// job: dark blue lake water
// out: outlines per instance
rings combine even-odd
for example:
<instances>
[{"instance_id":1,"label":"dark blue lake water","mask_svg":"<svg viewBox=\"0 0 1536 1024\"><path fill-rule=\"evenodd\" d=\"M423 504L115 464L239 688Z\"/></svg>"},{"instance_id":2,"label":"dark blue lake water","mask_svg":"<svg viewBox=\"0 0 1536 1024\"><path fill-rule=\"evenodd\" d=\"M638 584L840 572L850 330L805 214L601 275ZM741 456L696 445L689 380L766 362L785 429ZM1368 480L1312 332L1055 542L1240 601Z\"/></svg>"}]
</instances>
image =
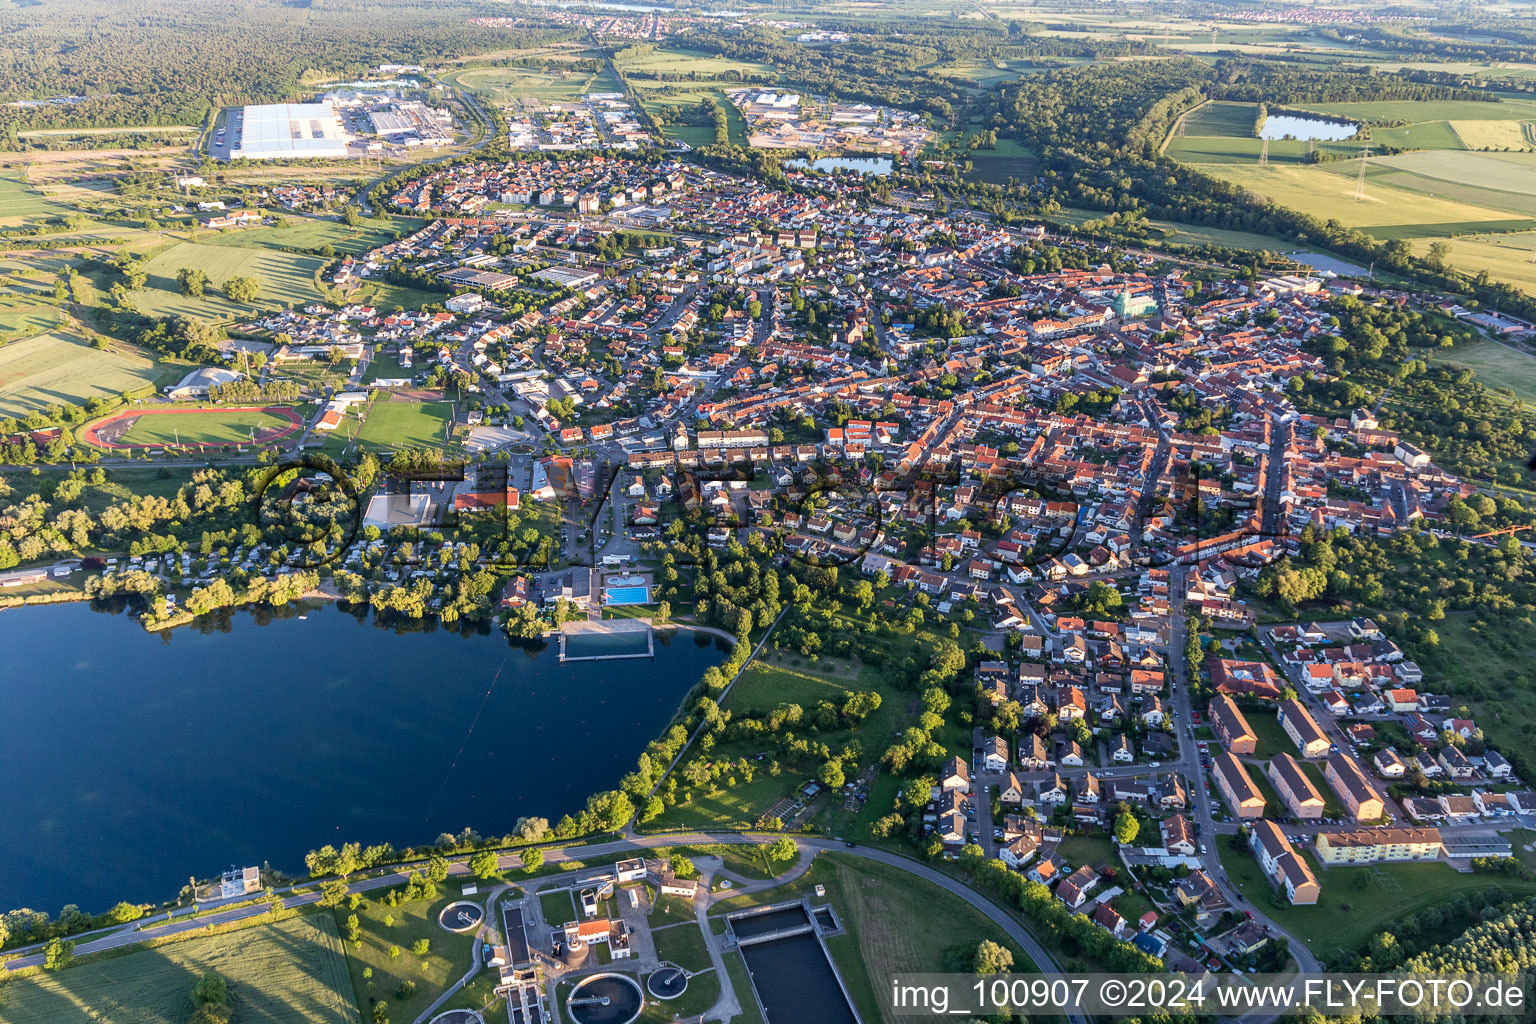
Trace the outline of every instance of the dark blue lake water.
<instances>
[{"instance_id":1,"label":"dark blue lake water","mask_svg":"<svg viewBox=\"0 0 1536 1024\"><path fill-rule=\"evenodd\" d=\"M499 631L465 636L446 628L400 632L330 605L262 614L241 611L162 634L148 634L133 618L75 604L0 611L0 752L5 774L0 816L0 910L26 906L55 913L68 902L96 912L121 899L152 902L173 897L189 876L208 877L232 865L263 864L300 874L307 849L348 841L420 844L469 826L486 835L509 832L521 815L558 816L581 807L590 793L614 787L708 666L725 658L714 639L686 632L658 634L656 659L560 664L553 646L536 653L511 645Z\"/></svg>"}]
</instances>

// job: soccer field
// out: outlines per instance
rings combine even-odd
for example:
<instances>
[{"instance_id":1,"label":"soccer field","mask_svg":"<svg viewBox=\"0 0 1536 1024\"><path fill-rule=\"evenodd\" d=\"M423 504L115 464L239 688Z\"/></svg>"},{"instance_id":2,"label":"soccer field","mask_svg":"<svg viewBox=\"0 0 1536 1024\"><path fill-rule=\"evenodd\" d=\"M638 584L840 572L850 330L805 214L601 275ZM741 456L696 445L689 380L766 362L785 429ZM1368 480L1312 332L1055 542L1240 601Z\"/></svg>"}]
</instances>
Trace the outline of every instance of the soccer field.
<instances>
[{"instance_id":1,"label":"soccer field","mask_svg":"<svg viewBox=\"0 0 1536 1024\"><path fill-rule=\"evenodd\" d=\"M297 415L288 410L243 408L227 409L215 408L142 413L127 420L127 428L115 440L115 446L136 446L249 444L269 440L295 432Z\"/></svg>"},{"instance_id":2,"label":"soccer field","mask_svg":"<svg viewBox=\"0 0 1536 1024\"><path fill-rule=\"evenodd\" d=\"M363 446L373 448L419 448L442 449L448 446L447 427L453 417L454 403L449 401L418 401L381 399L369 403L365 421L359 430L356 441Z\"/></svg>"},{"instance_id":3,"label":"soccer field","mask_svg":"<svg viewBox=\"0 0 1536 1024\"><path fill-rule=\"evenodd\" d=\"M96 349L79 336L65 331L56 331L0 347L0 416L15 417L65 402L79 404L91 398L106 398L155 384L162 372L156 361L130 346L114 342L106 349Z\"/></svg>"},{"instance_id":4,"label":"soccer field","mask_svg":"<svg viewBox=\"0 0 1536 1024\"><path fill-rule=\"evenodd\" d=\"M270 308L288 304L294 306L326 301L314 278L326 261L322 257L284 252L258 246L240 246L238 237L220 237L219 244L178 242L155 255L148 264L148 286L132 294L137 309L152 316L180 315L219 320L251 316L254 307L236 305L226 300L219 289L233 276L251 276L261 283L255 308ZM183 268L201 269L209 279L208 291L200 299L182 295L177 284L177 272Z\"/></svg>"},{"instance_id":5,"label":"soccer field","mask_svg":"<svg viewBox=\"0 0 1536 1024\"><path fill-rule=\"evenodd\" d=\"M283 1024L300 1020L314 1024L356 1024L359 1018L345 957L332 914L324 911L268 925L258 925L215 936L192 939L72 967L59 973L39 973L11 980L0 1006L0 1024L74 1024L81 1021L110 1021L114 1024L184 1024L191 1009L191 987L206 973L217 973L227 980L240 1024Z\"/></svg>"}]
</instances>

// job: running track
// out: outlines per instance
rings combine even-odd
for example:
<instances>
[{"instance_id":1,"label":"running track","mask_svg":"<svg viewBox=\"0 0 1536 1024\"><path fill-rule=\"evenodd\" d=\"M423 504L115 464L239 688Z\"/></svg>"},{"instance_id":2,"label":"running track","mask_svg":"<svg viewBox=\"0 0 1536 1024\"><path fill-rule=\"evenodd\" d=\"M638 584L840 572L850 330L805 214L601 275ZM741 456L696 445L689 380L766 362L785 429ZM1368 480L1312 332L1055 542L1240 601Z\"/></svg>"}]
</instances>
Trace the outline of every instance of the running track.
<instances>
[{"instance_id":1,"label":"running track","mask_svg":"<svg viewBox=\"0 0 1536 1024\"><path fill-rule=\"evenodd\" d=\"M285 418L288 422L287 426L273 430L269 428L259 435L261 442L271 442L290 436L303 428L303 421L292 408L282 406L254 407L207 407L125 411L98 421L83 429L80 436L85 442L97 447L108 449L164 448L177 446L166 442L134 444L102 440L97 432L111 424L143 417L194 413L243 412L261 412ZM218 446L229 442L196 442L188 441L179 447L201 446L207 444Z\"/></svg>"}]
</instances>

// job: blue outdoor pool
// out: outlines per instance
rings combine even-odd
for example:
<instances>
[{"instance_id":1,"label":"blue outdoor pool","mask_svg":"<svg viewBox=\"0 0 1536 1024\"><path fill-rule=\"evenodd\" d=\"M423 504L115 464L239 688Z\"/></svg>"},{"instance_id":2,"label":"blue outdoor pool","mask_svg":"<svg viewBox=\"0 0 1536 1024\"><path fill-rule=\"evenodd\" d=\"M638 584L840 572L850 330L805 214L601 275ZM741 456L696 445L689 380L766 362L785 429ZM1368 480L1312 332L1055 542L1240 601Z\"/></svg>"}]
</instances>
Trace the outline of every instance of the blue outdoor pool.
<instances>
[{"instance_id":1,"label":"blue outdoor pool","mask_svg":"<svg viewBox=\"0 0 1536 1024\"><path fill-rule=\"evenodd\" d=\"M609 587L606 592L606 603L610 605L624 605L643 604L648 602L648 587L644 585Z\"/></svg>"}]
</instances>

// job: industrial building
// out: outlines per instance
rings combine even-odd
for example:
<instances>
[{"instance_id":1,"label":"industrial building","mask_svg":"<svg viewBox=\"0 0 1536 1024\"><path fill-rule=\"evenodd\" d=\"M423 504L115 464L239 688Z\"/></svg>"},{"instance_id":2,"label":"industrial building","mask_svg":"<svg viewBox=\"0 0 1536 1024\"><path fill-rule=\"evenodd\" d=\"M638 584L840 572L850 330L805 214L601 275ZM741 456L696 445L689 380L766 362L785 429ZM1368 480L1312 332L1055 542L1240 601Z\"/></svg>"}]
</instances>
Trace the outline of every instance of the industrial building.
<instances>
[{"instance_id":1,"label":"industrial building","mask_svg":"<svg viewBox=\"0 0 1536 1024\"><path fill-rule=\"evenodd\" d=\"M245 106L235 121L229 157L258 160L269 159L343 158L349 155L348 148L354 137L345 130L336 107L328 102Z\"/></svg>"}]
</instances>

